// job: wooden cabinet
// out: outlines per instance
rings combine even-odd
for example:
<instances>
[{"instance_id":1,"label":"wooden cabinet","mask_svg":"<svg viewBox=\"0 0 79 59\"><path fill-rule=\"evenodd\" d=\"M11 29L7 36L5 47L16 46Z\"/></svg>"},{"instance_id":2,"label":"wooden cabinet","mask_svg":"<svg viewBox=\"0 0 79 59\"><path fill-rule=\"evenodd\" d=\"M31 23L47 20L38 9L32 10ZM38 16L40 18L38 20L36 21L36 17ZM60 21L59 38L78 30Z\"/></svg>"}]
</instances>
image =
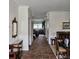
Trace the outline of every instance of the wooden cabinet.
<instances>
[{"instance_id":1,"label":"wooden cabinet","mask_svg":"<svg viewBox=\"0 0 79 59\"><path fill-rule=\"evenodd\" d=\"M69 32L60 31L56 33L58 39L59 38L61 39L68 38L70 39L70 32Z\"/></svg>"},{"instance_id":2,"label":"wooden cabinet","mask_svg":"<svg viewBox=\"0 0 79 59\"><path fill-rule=\"evenodd\" d=\"M55 38L56 40L56 54L58 57L58 59L60 59L60 56L62 56L62 58L66 58L69 59L70 57L70 42L69 43L69 47L67 48L63 47L64 43L63 43L65 38L68 38L69 40L70 41L70 32L61 32L63 31L59 32L56 33L57 37ZM61 43L62 45L63 46L60 45Z\"/></svg>"}]
</instances>

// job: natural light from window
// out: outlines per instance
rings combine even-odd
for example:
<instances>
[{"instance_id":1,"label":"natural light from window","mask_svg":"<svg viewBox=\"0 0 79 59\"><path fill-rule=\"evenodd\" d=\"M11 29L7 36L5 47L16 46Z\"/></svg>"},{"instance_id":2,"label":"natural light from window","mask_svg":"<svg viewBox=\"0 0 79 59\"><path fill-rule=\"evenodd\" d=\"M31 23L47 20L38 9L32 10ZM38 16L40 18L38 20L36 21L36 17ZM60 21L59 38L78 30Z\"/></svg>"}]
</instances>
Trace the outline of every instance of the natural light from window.
<instances>
[{"instance_id":1,"label":"natural light from window","mask_svg":"<svg viewBox=\"0 0 79 59\"><path fill-rule=\"evenodd\" d=\"M34 24L33 28L36 29L42 29L42 23L38 23L40 24Z\"/></svg>"}]
</instances>

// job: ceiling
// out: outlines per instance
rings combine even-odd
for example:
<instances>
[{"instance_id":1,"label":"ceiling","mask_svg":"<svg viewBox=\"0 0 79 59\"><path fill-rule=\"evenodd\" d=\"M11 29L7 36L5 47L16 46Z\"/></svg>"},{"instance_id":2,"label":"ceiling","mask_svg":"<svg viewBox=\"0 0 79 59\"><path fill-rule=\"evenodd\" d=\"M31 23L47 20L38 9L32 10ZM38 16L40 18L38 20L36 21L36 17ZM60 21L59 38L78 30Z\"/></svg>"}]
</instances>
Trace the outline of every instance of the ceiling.
<instances>
[{"instance_id":1,"label":"ceiling","mask_svg":"<svg viewBox=\"0 0 79 59\"><path fill-rule=\"evenodd\" d=\"M19 5L27 5L31 7L32 12L32 16L34 16L36 18L41 18L45 16L46 12L53 11L69 11L70 9L70 0L15 0L15 2Z\"/></svg>"}]
</instances>

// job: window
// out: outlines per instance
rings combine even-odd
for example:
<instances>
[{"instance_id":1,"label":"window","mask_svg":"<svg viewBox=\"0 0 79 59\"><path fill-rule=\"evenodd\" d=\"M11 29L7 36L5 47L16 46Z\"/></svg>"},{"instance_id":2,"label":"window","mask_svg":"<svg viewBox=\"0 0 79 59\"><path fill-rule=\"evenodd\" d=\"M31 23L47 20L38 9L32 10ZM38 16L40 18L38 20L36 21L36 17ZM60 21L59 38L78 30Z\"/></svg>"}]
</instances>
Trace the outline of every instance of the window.
<instances>
[{"instance_id":1,"label":"window","mask_svg":"<svg viewBox=\"0 0 79 59\"><path fill-rule=\"evenodd\" d=\"M33 27L35 29L42 29L42 23L38 23L40 24L34 24Z\"/></svg>"}]
</instances>

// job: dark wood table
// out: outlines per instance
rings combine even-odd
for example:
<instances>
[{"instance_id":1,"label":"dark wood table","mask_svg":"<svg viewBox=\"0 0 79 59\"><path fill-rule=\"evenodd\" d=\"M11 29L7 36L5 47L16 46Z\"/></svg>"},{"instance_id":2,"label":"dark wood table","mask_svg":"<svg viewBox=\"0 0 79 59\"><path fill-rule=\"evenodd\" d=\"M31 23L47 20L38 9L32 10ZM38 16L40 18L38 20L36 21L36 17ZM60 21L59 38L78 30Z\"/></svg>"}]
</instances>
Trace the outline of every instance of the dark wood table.
<instances>
[{"instance_id":1,"label":"dark wood table","mask_svg":"<svg viewBox=\"0 0 79 59\"><path fill-rule=\"evenodd\" d=\"M11 50L9 53L9 58L11 54L12 56L12 53L15 57L20 59L22 52L22 44L23 40L13 40L15 41L11 41L9 44L9 50ZM14 51L14 49L17 49L19 51Z\"/></svg>"}]
</instances>

